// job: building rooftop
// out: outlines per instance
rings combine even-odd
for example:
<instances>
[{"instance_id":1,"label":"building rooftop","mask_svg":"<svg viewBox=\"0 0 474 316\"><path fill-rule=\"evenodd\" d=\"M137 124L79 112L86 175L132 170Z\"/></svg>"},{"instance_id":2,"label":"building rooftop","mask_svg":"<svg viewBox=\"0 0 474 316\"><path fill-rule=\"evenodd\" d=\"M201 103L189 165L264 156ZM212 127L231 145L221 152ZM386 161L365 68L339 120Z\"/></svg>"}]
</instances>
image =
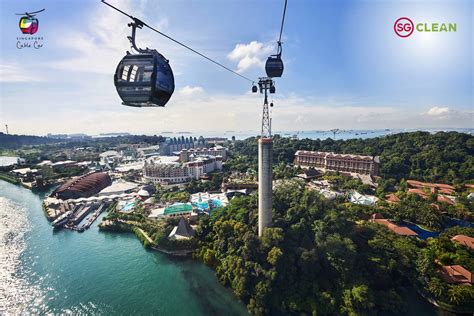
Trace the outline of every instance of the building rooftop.
<instances>
[{"instance_id":1,"label":"building rooftop","mask_svg":"<svg viewBox=\"0 0 474 316\"><path fill-rule=\"evenodd\" d=\"M441 276L446 282L450 283L465 284L469 284L473 283L473 280L472 273L463 267L459 265L452 265L450 266L442 266L439 270Z\"/></svg>"},{"instance_id":2,"label":"building rooftop","mask_svg":"<svg viewBox=\"0 0 474 316\"><path fill-rule=\"evenodd\" d=\"M430 183L413 180L407 180L407 184L413 187L425 187L434 188L451 190L455 190L454 186L446 184L434 183Z\"/></svg>"},{"instance_id":3,"label":"building rooftop","mask_svg":"<svg viewBox=\"0 0 474 316\"><path fill-rule=\"evenodd\" d=\"M138 187L138 184L121 180L117 181L114 181L111 186L108 187L104 189L100 192L100 195L119 194L126 192L132 191Z\"/></svg>"},{"instance_id":4,"label":"building rooftop","mask_svg":"<svg viewBox=\"0 0 474 316\"><path fill-rule=\"evenodd\" d=\"M23 175L27 175L25 174L32 172L30 173L35 173L39 171L36 169L24 168L20 168L22 169L18 169L12 170L12 172L17 173Z\"/></svg>"},{"instance_id":5,"label":"building rooftop","mask_svg":"<svg viewBox=\"0 0 474 316\"><path fill-rule=\"evenodd\" d=\"M396 203L400 202L400 200L396 195L392 193L393 194L389 194L385 196L387 202L392 203Z\"/></svg>"},{"instance_id":6,"label":"building rooftop","mask_svg":"<svg viewBox=\"0 0 474 316\"><path fill-rule=\"evenodd\" d=\"M165 208L163 214L166 215L170 215L178 213L189 212L189 213L192 212L192 204L190 203L176 203L172 205Z\"/></svg>"},{"instance_id":7,"label":"building rooftop","mask_svg":"<svg viewBox=\"0 0 474 316\"><path fill-rule=\"evenodd\" d=\"M464 235L457 235L453 237L452 236L451 240L459 243L472 249L474 249L474 238Z\"/></svg>"},{"instance_id":8,"label":"building rooftop","mask_svg":"<svg viewBox=\"0 0 474 316\"><path fill-rule=\"evenodd\" d=\"M355 203L353 204L368 205L374 205L378 200L378 198L374 196L368 195L363 195L356 191L353 191L350 195L350 202Z\"/></svg>"},{"instance_id":9,"label":"building rooftop","mask_svg":"<svg viewBox=\"0 0 474 316\"><path fill-rule=\"evenodd\" d=\"M55 190L53 193L54 196L59 197L63 199L73 198L88 197L98 193L99 192L112 184L110 177L107 173L99 172L94 172L70 180L65 183Z\"/></svg>"},{"instance_id":10,"label":"building rooftop","mask_svg":"<svg viewBox=\"0 0 474 316\"><path fill-rule=\"evenodd\" d=\"M418 236L418 234L409 228L404 226L400 226L393 223L387 219L383 218L383 216L379 213L374 213L372 216L371 221L385 226L392 231L397 234L403 236Z\"/></svg>"},{"instance_id":11,"label":"building rooftop","mask_svg":"<svg viewBox=\"0 0 474 316\"><path fill-rule=\"evenodd\" d=\"M181 218L177 226L174 227L169 236L169 238L176 239L188 239L194 236L194 231L193 229L186 220L182 217Z\"/></svg>"},{"instance_id":12,"label":"building rooftop","mask_svg":"<svg viewBox=\"0 0 474 316\"><path fill-rule=\"evenodd\" d=\"M340 158L348 158L355 159L368 160L372 160L375 158L371 156L362 155L348 154L337 154L333 152L327 152L311 151L299 150L294 154L297 155L303 154L318 155L331 157Z\"/></svg>"}]
</instances>

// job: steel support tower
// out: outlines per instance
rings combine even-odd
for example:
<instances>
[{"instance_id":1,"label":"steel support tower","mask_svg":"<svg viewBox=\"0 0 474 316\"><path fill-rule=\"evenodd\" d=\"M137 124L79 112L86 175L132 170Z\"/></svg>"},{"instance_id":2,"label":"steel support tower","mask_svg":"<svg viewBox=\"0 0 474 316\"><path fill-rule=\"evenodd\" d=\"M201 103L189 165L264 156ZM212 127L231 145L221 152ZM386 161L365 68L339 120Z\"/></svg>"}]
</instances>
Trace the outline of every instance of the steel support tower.
<instances>
[{"instance_id":1,"label":"steel support tower","mask_svg":"<svg viewBox=\"0 0 474 316\"><path fill-rule=\"evenodd\" d=\"M272 222L272 166L273 144L271 130L271 120L268 101L268 92L274 93L275 89L273 79L264 77L266 78L260 78L259 83L260 93L264 93L264 99L261 130L261 137L258 142L258 177L259 181L258 186L258 235L262 236L264 229L271 226Z\"/></svg>"}]
</instances>

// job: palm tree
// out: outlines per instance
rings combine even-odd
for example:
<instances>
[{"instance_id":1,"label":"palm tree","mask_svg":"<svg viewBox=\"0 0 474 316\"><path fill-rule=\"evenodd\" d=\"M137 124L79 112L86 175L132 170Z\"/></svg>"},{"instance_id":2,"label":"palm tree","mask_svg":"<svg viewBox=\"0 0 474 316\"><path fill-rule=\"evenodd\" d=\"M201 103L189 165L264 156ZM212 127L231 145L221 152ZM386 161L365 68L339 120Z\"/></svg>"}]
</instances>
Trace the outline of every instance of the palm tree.
<instances>
[{"instance_id":1,"label":"palm tree","mask_svg":"<svg viewBox=\"0 0 474 316\"><path fill-rule=\"evenodd\" d=\"M467 292L462 288L465 286L451 285L449 288L448 293L448 297L449 301L455 305L459 305L465 301Z\"/></svg>"},{"instance_id":2,"label":"palm tree","mask_svg":"<svg viewBox=\"0 0 474 316\"><path fill-rule=\"evenodd\" d=\"M437 298L438 298L442 297L446 290L446 287L444 282L440 279L436 277L433 277L429 282L427 288L428 291Z\"/></svg>"}]
</instances>

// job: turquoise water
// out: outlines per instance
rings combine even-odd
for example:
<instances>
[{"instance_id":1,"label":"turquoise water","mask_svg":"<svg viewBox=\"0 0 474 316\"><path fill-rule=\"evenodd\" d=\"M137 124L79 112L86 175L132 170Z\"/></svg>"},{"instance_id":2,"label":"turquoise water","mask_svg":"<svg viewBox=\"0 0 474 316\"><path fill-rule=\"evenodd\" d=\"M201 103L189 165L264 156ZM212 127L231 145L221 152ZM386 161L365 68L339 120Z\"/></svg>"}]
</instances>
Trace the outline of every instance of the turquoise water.
<instances>
[{"instance_id":1,"label":"turquoise water","mask_svg":"<svg viewBox=\"0 0 474 316\"><path fill-rule=\"evenodd\" d=\"M213 207L220 207L222 206L222 202L221 201L217 199L214 199L211 201L213 205Z\"/></svg>"},{"instance_id":2,"label":"turquoise water","mask_svg":"<svg viewBox=\"0 0 474 316\"><path fill-rule=\"evenodd\" d=\"M205 210L209 209L209 205L208 202L204 202L200 201L202 202L196 202L196 205L199 210Z\"/></svg>"},{"instance_id":3,"label":"turquoise water","mask_svg":"<svg viewBox=\"0 0 474 316\"><path fill-rule=\"evenodd\" d=\"M212 199L208 201L205 201L195 202L196 207L200 210L202 210L204 211L209 209L210 205L211 204L213 208L221 207L222 206L222 202L218 199Z\"/></svg>"},{"instance_id":4,"label":"turquoise water","mask_svg":"<svg viewBox=\"0 0 474 316\"><path fill-rule=\"evenodd\" d=\"M128 202L123 206L122 211L124 212L128 212L132 210L135 206L136 202L134 201L130 201Z\"/></svg>"},{"instance_id":5,"label":"turquoise water","mask_svg":"<svg viewBox=\"0 0 474 316\"><path fill-rule=\"evenodd\" d=\"M131 234L100 233L97 228L97 222L82 234L65 230L54 232L43 214L40 197L23 188L0 181L0 314L39 313L67 313L82 314L86 313L136 315L148 314L171 315L247 315L246 310L236 299L229 290L219 284L212 270L200 263L192 260L172 259L159 253L145 250L135 236Z\"/></svg>"}]
</instances>

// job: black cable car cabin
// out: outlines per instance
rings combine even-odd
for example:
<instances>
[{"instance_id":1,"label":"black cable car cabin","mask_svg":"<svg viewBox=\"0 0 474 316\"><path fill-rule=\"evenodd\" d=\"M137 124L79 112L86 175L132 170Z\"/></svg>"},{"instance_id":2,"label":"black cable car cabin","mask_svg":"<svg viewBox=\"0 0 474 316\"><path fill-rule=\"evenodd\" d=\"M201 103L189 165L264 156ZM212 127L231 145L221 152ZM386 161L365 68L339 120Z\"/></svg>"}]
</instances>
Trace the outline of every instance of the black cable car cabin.
<instances>
[{"instance_id":1,"label":"black cable car cabin","mask_svg":"<svg viewBox=\"0 0 474 316\"><path fill-rule=\"evenodd\" d=\"M276 54L278 55L273 55L269 56L266 62L265 69L268 77L272 78L277 77L281 77L283 73L284 67L283 62L281 58L281 54Z\"/></svg>"},{"instance_id":2,"label":"black cable car cabin","mask_svg":"<svg viewBox=\"0 0 474 316\"><path fill-rule=\"evenodd\" d=\"M132 54L128 53L118 64L114 78L114 83L118 93L123 102L123 105L138 107L164 107L171 97L174 91L175 86L173 73L168 61L159 53L155 50L148 50L138 54Z\"/></svg>"}]
</instances>

